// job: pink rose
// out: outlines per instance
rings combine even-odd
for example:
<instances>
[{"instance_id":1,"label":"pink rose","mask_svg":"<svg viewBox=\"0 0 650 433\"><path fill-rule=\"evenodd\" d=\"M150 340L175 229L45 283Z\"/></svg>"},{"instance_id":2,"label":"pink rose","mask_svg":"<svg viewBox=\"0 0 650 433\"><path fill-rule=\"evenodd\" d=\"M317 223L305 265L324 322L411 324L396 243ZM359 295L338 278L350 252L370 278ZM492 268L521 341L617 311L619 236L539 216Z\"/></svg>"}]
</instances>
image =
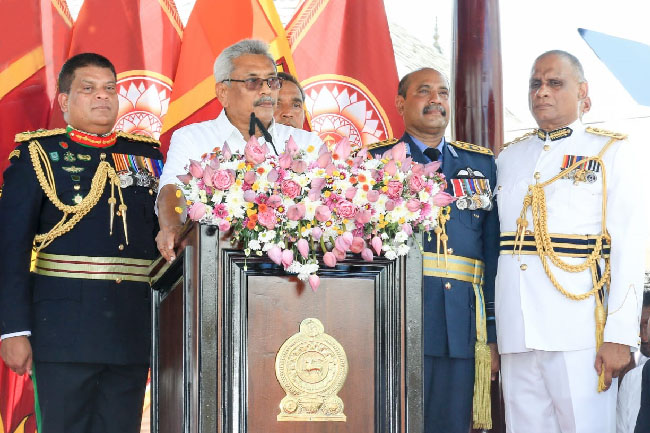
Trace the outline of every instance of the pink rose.
<instances>
[{"instance_id":1,"label":"pink rose","mask_svg":"<svg viewBox=\"0 0 650 433\"><path fill-rule=\"evenodd\" d=\"M369 202L373 203L377 201L380 195L379 191L375 190L371 190L367 192L367 198Z\"/></svg>"},{"instance_id":2,"label":"pink rose","mask_svg":"<svg viewBox=\"0 0 650 433\"><path fill-rule=\"evenodd\" d=\"M203 169L200 162L194 160L190 160L189 171L190 174L194 177L198 179L202 178L203 174Z\"/></svg>"},{"instance_id":3,"label":"pink rose","mask_svg":"<svg viewBox=\"0 0 650 433\"><path fill-rule=\"evenodd\" d=\"M227 170L217 170L212 177L212 182L215 188L222 190L227 190L233 184L234 178L231 173Z\"/></svg>"},{"instance_id":4,"label":"pink rose","mask_svg":"<svg viewBox=\"0 0 650 433\"><path fill-rule=\"evenodd\" d=\"M436 206L443 207L448 205L456 200L456 197L454 197L447 193L442 191L441 191L434 195L433 198L433 204Z\"/></svg>"},{"instance_id":5,"label":"pink rose","mask_svg":"<svg viewBox=\"0 0 650 433\"><path fill-rule=\"evenodd\" d=\"M267 205L275 209L279 207L282 203L282 199L279 195L273 194L268 198Z\"/></svg>"},{"instance_id":6,"label":"pink rose","mask_svg":"<svg viewBox=\"0 0 650 433\"><path fill-rule=\"evenodd\" d=\"M361 252L366 247L365 242L362 238L358 237L354 237L352 243L350 247L350 251L357 254Z\"/></svg>"},{"instance_id":7,"label":"pink rose","mask_svg":"<svg viewBox=\"0 0 650 433\"><path fill-rule=\"evenodd\" d=\"M336 256L331 252L326 252L323 256L323 261L327 267L335 267L337 262Z\"/></svg>"},{"instance_id":8,"label":"pink rose","mask_svg":"<svg viewBox=\"0 0 650 433\"><path fill-rule=\"evenodd\" d=\"M292 180L284 180L281 184L281 190L282 194L290 198L294 198L300 194L301 188L299 184Z\"/></svg>"},{"instance_id":9,"label":"pink rose","mask_svg":"<svg viewBox=\"0 0 650 433\"><path fill-rule=\"evenodd\" d=\"M347 200L343 200L338 203L337 208L337 213L341 218L352 219L354 218L357 212L356 206Z\"/></svg>"},{"instance_id":10,"label":"pink rose","mask_svg":"<svg viewBox=\"0 0 650 433\"><path fill-rule=\"evenodd\" d=\"M414 193L416 193L420 191L424 188L425 183L423 178L419 175L413 174L409 179L408 183L410 190Z\"/></svg>"},{"instance_id":11,"label":"pink rose","mask_svg":"<svg viewBox=\"0 0 650 433\"><path fill-rule=\"evenodd\" d=\"M322 205L316 208L315 212L315 216L317 220L321 222L325 222L329 220L331 216L331 211L328 206Z\"/></svg>"},{"instance_id":12,"label":"pink rose","mask_svg":"<svg viewBox=\"0 0 650 433\"><path fill-rule=\"evenodd\" d=\"M267 146L260 144L255 136L251 136L244 148L244 154L246 161L255 165L259 164L265 161L268 150Z\"/></svg>"},{"instance_id":13,"label":"pink rose","mask_svg":"<svg viewBox=\"0 0 650 433\"><path fill-rule=\"evenodd\" d=\"M397 180L392 180L388 182L387 189L387 193L388 197L393 198L393 199L401 197L403 190L403 183Z\"/></svg>"},{"instance_id":14,"label":"pink rose","mask_svg":"<svg viewBox=\"0 0 650 433\"><path fill-rule=\"evenodd\" d=\"M406 205L407 209L411 212L415 212L419 210L421 206L421 202L417 199L413 198L407 201Z\"/></svg>"},{"instance_id":15,"label":"pink rose","mask_svg":"<svg viewBox=\"0 0 650 433\"><path fill-rule=\"evenodd\" d=\"M197 203L192 204L189 210L188 216L193 220L195 221L199 221L206 213L206 206L204 203L200 202L195 202Z\"/></svg>"},{"instance_id":16,"label":"pink rose","mask_svg":"<svg viewBox=\"0 0 650 433\"><path fill-rule=\"evenodd\" d=\"M287 210L287 217L288 219L293 221L297 221L303 218L305 214L306 208L305 210L305 205L301 203L298 203L298 204L290 206Z\"/></svg>"},{"instance_id":17,"label":"pink rose","mask_svg":"<svg viewBox=\"0 0 650 433\"><path fill-rule=\"evenodd\" d=\"M274 229L277 222L277 218L273 209L270 209L264 212L260 212L258 215L258 223L265 227L266 229L270 230Z\"/></svg>"}]
</instances>

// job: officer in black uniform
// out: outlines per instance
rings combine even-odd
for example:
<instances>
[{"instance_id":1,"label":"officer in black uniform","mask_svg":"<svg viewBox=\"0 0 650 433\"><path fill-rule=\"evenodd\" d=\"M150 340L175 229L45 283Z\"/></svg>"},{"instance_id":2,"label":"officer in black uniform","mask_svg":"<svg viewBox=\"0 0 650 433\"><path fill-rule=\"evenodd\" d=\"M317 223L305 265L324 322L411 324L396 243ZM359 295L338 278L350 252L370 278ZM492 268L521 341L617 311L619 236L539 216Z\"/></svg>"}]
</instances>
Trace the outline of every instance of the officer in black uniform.
<instances>
[{"instance_id":1,"label":"officer in black uniform","mask_svg":"<svg viewBox=\"0 0 650 433\"><path fill-rule=\"evenodd\" d=\"M424 68L408 74L400 81L396 101L397 108L404 120L406 132L400 140L407 145L407 151L415 162L426 164L433 161L441 161L442 172L447 180L447 192L456 197L456 201L441 211L438 228L424 236L423 275L424 401L425 433L465 433L469 431L473 408L474 428L490 428L489 393L490 376L495 376L499 366L497 351L493 306L499 231L498 218L491 190L496 181L496 169L493 154L489 149L464 142L446 142L444 135L449 119L449 86L445 77L435 69ZM399 141L392 139L372 145L370 150L374 157L380 157Z\"/></svg>"},{"instance_id":2,"label":"officer in black uniform","mask_svg":"<svg viewBox=\"0 0 650 433\"><path fill-rule=\"evenodd\" d=\"M158 254L154 240L158 228L154 213L156 183L163 166L158 141L145 137L112 131L118 112L115 69L108 59L96 54L86 53L69 58L60 72L58 101L69 126L65 129L47 130L17 134L18 145L11 154L0 204L0 353L8 366L18 374L30 373L35 381L42 420L39 430L49 433L114 432L139 432L150 356L150 295L149 270ZM34 268L29 272L33 248L37 254Z\"/></svg>"}]
</instances>

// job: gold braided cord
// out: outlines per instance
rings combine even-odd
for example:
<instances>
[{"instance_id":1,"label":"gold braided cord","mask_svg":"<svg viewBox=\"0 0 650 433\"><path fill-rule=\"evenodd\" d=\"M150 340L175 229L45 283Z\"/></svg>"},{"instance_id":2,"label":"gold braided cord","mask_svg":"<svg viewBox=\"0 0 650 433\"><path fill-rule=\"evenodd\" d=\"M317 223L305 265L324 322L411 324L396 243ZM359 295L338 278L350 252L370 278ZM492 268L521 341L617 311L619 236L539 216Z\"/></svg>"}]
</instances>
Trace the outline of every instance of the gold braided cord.
<instances>
[{"instance_id":1,"label":"gold braided cord","mask_svg":"<svg viewBox=\"0 0 650 433\"><path fill-rule=\"evenodd\" d=\"M77 205L67 205L60 201L57 195L53 171L46 153L37 140L32 140L29 144L29 151L35 173L41 187L52 204L63 213L63 217L49 232L36 235L34 239L37 252L48 245L55 239L72 230L79 221L92 210L102 196L107 180L111 179L112 183L119 182L119 177L107 161L101 161L92 180L90 190L87 196ZM120 190L120 200L122 198Z\"/></svg>"}]
</instances>

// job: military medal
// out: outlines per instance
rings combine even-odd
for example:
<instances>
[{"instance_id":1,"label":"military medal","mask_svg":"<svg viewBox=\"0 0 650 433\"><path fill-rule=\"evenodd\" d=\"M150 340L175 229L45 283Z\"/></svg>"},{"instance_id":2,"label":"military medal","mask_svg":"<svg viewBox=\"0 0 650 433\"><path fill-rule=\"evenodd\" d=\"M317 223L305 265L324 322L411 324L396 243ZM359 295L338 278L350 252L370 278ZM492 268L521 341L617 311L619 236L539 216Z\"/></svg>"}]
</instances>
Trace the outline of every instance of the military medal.
<instances>
[{"instance_id":1,"label":"military medal","mask_svg":"<svg viewBox=\"0 0 650 433\"><path fill-rule=\"evenodd\" d=\"M72 152L68 151L64 154L63 158L65 162L74 162L76 161L76 157L75 156Z\"/></svg>"},{"instance_id":2,"label":"military medal","mask_svg":"<svg viewBox=\"0 0 650 433\"><path fill-rule=\"evenodd\" d=\"M584 160L586 161L579 165L569 172L562 176L562 178L572 180L576 184L579 182L595 183L597 179L597 174L600 170L600 164L596 161L586 156L574 155L564 155L562 165L560 169L561 172L565 170L574 164L580 161Z\"/></svg>"},{"instance_id":3,"label":"military medal","mask_svg":"<svg viewBox=\"0 0 650 433\"><path fill-rule=\"evenodd\" d=\"M461 170L456 174L456 178L451 179L454 196L457 198L456 202L456 207L460 210L474 210L481 209L490 211L492 208L492 194L488 179L484 177L480 171L471 169L469 166L466 170Z\"/></svg>"},{"instance_id":4,"label":"military medal","mask_svg":"<svg viewBox=\"0 0 650 433\"><path fill-rule=\"evenodd\" d=\"M157 160L138 155L118 154L114 153L112 155L116 170L120 177L120 184L121 188L125 188L134 184L141 187L157 187L158 180L162 172L163 165L162 160Z\"/></svg>"}]
</instances>

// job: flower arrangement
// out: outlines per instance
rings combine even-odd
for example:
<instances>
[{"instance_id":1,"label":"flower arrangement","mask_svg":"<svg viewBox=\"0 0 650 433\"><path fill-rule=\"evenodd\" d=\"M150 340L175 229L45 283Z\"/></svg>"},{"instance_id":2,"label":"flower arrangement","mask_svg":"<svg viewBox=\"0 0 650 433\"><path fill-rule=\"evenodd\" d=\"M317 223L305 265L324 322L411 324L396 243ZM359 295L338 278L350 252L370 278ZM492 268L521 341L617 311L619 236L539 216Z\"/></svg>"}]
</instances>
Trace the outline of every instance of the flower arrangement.
<instances>
[{"instance_id":1,"label":"flower arrangement","mask_svg":"<svg viewBox=\"0 0 650 433\"><path fill-rule=\"evenodd\" d=\"M345 138L331 151L324 145L319 149L300 149L291 137L281 155L270 155L267 146L253 137L246 144L243 154L232 152L227 144L202 157L201 161L191 161L186 175L179 176L179 187L185 196L189 218L197 222L218 226L221 231L232 230L232 241L242 243L246 255L266 255L275 263L283 266L286 272L297 274L302 281L308 281L314 291L321 284L317 272L319 268L318 252L322 252L322 262L331 268L345 258L347 252L359 253L366 262L381 254L391 260L407 254L410 248L406 242L415 229L430 230L437 226L440 207L448 204L455 199L445 192L444 176L437 172L439 162L422 165L414 162L407 156L404 142L397 144L378 159L372 158L365 148L353 155L349 142Z\"/></svg>"}]
</instances>

